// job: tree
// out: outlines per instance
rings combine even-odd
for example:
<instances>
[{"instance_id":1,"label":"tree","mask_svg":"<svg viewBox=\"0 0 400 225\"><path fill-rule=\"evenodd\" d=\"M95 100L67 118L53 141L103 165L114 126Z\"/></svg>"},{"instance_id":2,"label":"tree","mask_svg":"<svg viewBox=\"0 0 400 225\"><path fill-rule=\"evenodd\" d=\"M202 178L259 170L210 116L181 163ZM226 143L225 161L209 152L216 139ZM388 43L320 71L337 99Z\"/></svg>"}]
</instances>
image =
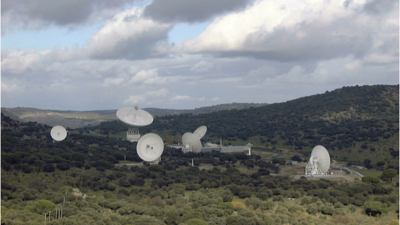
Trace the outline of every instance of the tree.
<instances>
[{"instance_id":1,"label":"tree","mask_svg":"<svg viewBox=\"0 0 400 225\"><path fill-rule=\"evenodd\" d=\"M42 167L42 170L45 172L54 172L55 168L56 167L52 164L50 163L45 165Z\"/></svg>"},{"instance_id":2,"label":"tree","mask_svg":"<svg viewBox=\"0 0 400 225\"><path fill-rule=\"evenodd\" d=\"M385 170L382 172L381 179L385 181L392 181L393 178L397 175L397 171L393 169L389 169Z\"/></svg>"},{"instance_id":3,"label":"tree","mask_svg":"<svg viewBox=\"0 0 400 225\"><path fill-rule=\"evenodd\" d=\"M40 214L43 214L48 212L53 211L55 210L56 206L53 202L46 200L43 199L41 200L36 201L33 207L34 211Z\"/></svg>"}]
</instances>

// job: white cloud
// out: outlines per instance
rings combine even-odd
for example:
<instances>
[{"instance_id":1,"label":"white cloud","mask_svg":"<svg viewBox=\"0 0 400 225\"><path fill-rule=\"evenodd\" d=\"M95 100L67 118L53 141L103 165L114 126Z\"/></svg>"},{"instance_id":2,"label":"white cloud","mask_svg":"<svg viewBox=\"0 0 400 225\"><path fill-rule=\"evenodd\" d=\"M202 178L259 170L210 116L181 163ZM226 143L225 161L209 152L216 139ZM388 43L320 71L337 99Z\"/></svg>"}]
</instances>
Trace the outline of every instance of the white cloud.
<instances>
[{"instance_id":1,"label":"white cloud","mask_svg":"<svg viewBox=\"0 0 400 225\"><path fill-rule=\"evenodd\" d=\"M114 85L115 86L120 84L124 82L125 80L124 78L118 77L116 78L106 78L104 81L104 86L110 86Z\"/></svg>"},{"instance_id":2,"label":"white cloud","mask_svg":"<svg viewBox=\"0 0 400 225\"><path fill-rule=\"evenodd\" d=\"M166 96L169 92L167 89L163 88L158 90L148 92L149 95L152 96L160 97L161 96Z\"/></svg>"},{"instance_id":3,"label":"white cloud","mask_svg":"<svg viewBox=\"0 0 400 225\"><path fill-rule=\"evenodd\" d=\"M178 95L174 97L171 99L174 101L188 100L193 99L189 96L185 95Z\"/></svg>"},{"instance_id":4,"label":"white cloud","mask_svg":"<svg viewBox=\"0 0 400 225\"><path fill-rule=\"evenodd\" d=\"M155 69L147 70L143 70L139 71L136 75L132 77L129 81L130 84L150 84L158 82L160 80L158 77L158 71L156 67Z\"/></svg>"},{"instance_id":5,"label":"white cloud","mask_svg":"<svg viewBox=\"0 0 400 225\"><path fill-rule=\"evenodd\" d=\"M144 101L145 100L144 96L140 95L133 95L131 96L127 99L122 102L127 105L131 105L139 103Z\"/></svg>"},{"instance_id":6,"label":"white cloud","mask_svg":"<svg viewBox=\"0 0 400 225\"><path fill-rule=\"evenodd\" d=\"M136 59L146 58L158 55L154 48L158 42L167 39L167 35L172 26L169 24L158 23L142 17L143 9L135 7L118 14L97 32L91 36L87 51L89 57L97 59L115 59L119 58ZM164 48L158 48L161 49L164 51Z\"/></svg>"},{"instance_id":7,"label":"white cloud","mask_svg":"<svg viewBox=\"0 0 400 225\"><path fill-rule=\"evenodd\" d=\"M7 84L3 82L1 82L1 92L11 92L17 89L17 85L15 84Z\"/></svg>"},{"instance_id":8,"label":"white cloud","mask_svg":"<svg viewBox=\"0 0 400 225\"><path fill-rule=\"evenodd\" d=\"M192 67L191 66L191 71L198 72L204 72L209 70L214 67L213 66L210 62L202 61L201 61L197 63Z\"/></svg>"},{"instance_id":9,"label":"white cloud","mask_svg":"<svg viewBox=\"0 0 400 225\"><path fill-rule=\"evenodd\" d=\"M215 97L210 100L212 101L217 101L221 99L219 97Z\"/></svg>"},{"instance_id":10,"label":"white cloud","mask_svg":"<svg viewBox=\"0 0 400 225\"><path fill-rule=\"evenodd\" d=\"M8 72L10 73L19 74L24 72L29 69L33 69L36 67L35 64L36 63L42 59L42 57L49 51L31 51L21 50L17 50L15 51L3 52L2 57L1 65L2 71Z\"/></svg>"},{"instance_id":11,"label":"white cloud","mask_svg":"<svg viewBox=\"0 0 400 225\"><path fill-rule=\"evenodd\" d=\"M249 56L266 59L282 61L313 59L327 59L351 55L364 56L377 40L382 38L379 34L383 22L387 31L393 35L384 35L392 42L398 42L398 25L394 24L386 24L386 19L398 15L398 10L388 10L386 15L379 17L375 15L367 14L362 11L366 1L324 1L311 0L301 1L295 0L273 1L259 0L252 6L243 11L229 14L215 19L201 35L194 39L183 42L185 51L193 53L206 53L210 52L230 56ZM390 3L395 7L397 3Z\"/></svg>"}]
</instances>

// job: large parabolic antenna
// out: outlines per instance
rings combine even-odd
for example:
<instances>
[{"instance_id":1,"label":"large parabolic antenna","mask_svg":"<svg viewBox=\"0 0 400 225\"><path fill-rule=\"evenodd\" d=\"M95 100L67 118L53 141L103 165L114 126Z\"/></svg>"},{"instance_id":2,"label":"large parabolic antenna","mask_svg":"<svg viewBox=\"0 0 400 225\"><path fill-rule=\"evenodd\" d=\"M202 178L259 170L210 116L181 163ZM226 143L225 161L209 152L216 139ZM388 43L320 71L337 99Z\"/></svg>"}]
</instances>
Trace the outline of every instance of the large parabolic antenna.
<instances>
[{"instance_id":1,"label":"large parabolic antenna","mask_svg":"<svg viewBox=\"0 0 400 225\"><path fill-rule=\"evenodd\" d=\"M313 149L308 163L306 167L306 175L322 175L326 174L330 167L330 156L326 148L320 145L316 145Z\"/></svg>"},{"instance_id":2,"label":"large parabolic antenna","mask_svg":"<svg viewBox=\"0 0 400 225\"><path fill-rule=\"evenodd\" d=\"M207 127L205 126L200 126L200 127L196 129L193 133L193 138L198 139L196 140L201 140L199 139L203 138L207 131Z\"/></svg>"},{"instance_id":3,"label":"large parabolic antenna","mask_svg":"<svg viewBox=\"0 0 400 225\"><path fill-rule=\"evenodd\" d=\"M148 162L152 162L160 158L162 154L164 149L164 145L163 141L159 135L153 133L149 133L140 138L137 145L137 152L140 158L144 161Z\"/></svg>"},{"instance_id":4,"label":"large parabolic antenna","mask_svg":"<svg viewBox=\"0 0 400 225\"><path fill-rule=\"evenodd\" d=\"M205 134L207 130L207 128L206 126L202 126L198 128L192 133L188 132L183 135L182 137L183 151L186 152L193 152L197 153L201 152L202 145L200 140Z\"/></svg>"},{"instance_id":5,"label":"large parabolic antenna","mask_svg":"<svg viewBox=\"0 0 400 225\"><path fill-rule=\"evenodd\" d=\"M53 139L53 140L58 141L63 141L67 136L67 132L65 128L62 126L59 125L55 126L51 129L50 134Z\"/></svg>"},{"instance_id":6,"label":"large parabolic antenna","mask_svg":"<svg viewBox=\"0 0 400 225\"><path fill-rule=\"evenodd\" d=\"M122 108L117 111L116 114L119 120L120 120L124 123L130 126L137 127L141 127L149 125L153 122L153 118L151 114L144 110L140 109L136 106L132 108Z\"/></svg>"},{"instance_id":7,"label":"large parabolic antenna","mask_svg":"<svg viewBox=\"0 0 400 225\"><path fill-rule=\"evenodd\" d=\"M135 107L129 108L122 108L117 111L116 114L119 120L128 125L131 127L128 131L127 134L127 139L133 142L137 142L140 138L139 127L143 127L149 125L153 122L153 118L151 114L144 110L140 109L136 106Z\"/></svg>"}]
</instances>

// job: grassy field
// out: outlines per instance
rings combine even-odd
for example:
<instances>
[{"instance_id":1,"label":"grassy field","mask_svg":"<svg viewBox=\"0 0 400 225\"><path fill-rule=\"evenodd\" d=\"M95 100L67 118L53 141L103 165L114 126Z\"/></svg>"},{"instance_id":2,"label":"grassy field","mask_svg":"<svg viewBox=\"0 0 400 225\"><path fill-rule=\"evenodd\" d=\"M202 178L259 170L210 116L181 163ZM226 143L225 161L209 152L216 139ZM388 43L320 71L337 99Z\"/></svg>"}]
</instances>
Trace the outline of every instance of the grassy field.
<instances>
[{"instance_id":1,"label":"grassy field","mask_svg":"<svg viewBox=\"0 0 400 225\"><path fill-rule=\"evenodd\" d=\"M364 175L365 176L370 176L379 178L381 176L382 172L383 171L379 171L375 169L362 169L354 168L352 167L351 169L360 173Z\"/></svg>"}]
</instances>

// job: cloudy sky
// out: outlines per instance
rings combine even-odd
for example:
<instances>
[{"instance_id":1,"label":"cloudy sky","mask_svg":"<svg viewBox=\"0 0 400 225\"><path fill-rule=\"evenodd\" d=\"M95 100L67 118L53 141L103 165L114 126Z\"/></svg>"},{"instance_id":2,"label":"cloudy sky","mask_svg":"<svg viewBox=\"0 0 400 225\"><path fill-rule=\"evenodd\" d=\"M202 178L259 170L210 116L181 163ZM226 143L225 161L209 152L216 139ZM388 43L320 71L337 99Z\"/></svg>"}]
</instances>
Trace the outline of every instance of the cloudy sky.
<instances>
[{"instance_id":1,"label":"cloudy sky","mask_svg":"<svg viewBox=\"0 0 400 225\"><path fill-rule=\"evenodd\" d=\"M59 110L100 110L134 106L179 109L187 109L233 102L248 103L275 103L321 93L345 86L399 83L399 0L175 0L67 0L1 0L1 73L1 107L30 107Z\"/></svg>"}]
</instances>

